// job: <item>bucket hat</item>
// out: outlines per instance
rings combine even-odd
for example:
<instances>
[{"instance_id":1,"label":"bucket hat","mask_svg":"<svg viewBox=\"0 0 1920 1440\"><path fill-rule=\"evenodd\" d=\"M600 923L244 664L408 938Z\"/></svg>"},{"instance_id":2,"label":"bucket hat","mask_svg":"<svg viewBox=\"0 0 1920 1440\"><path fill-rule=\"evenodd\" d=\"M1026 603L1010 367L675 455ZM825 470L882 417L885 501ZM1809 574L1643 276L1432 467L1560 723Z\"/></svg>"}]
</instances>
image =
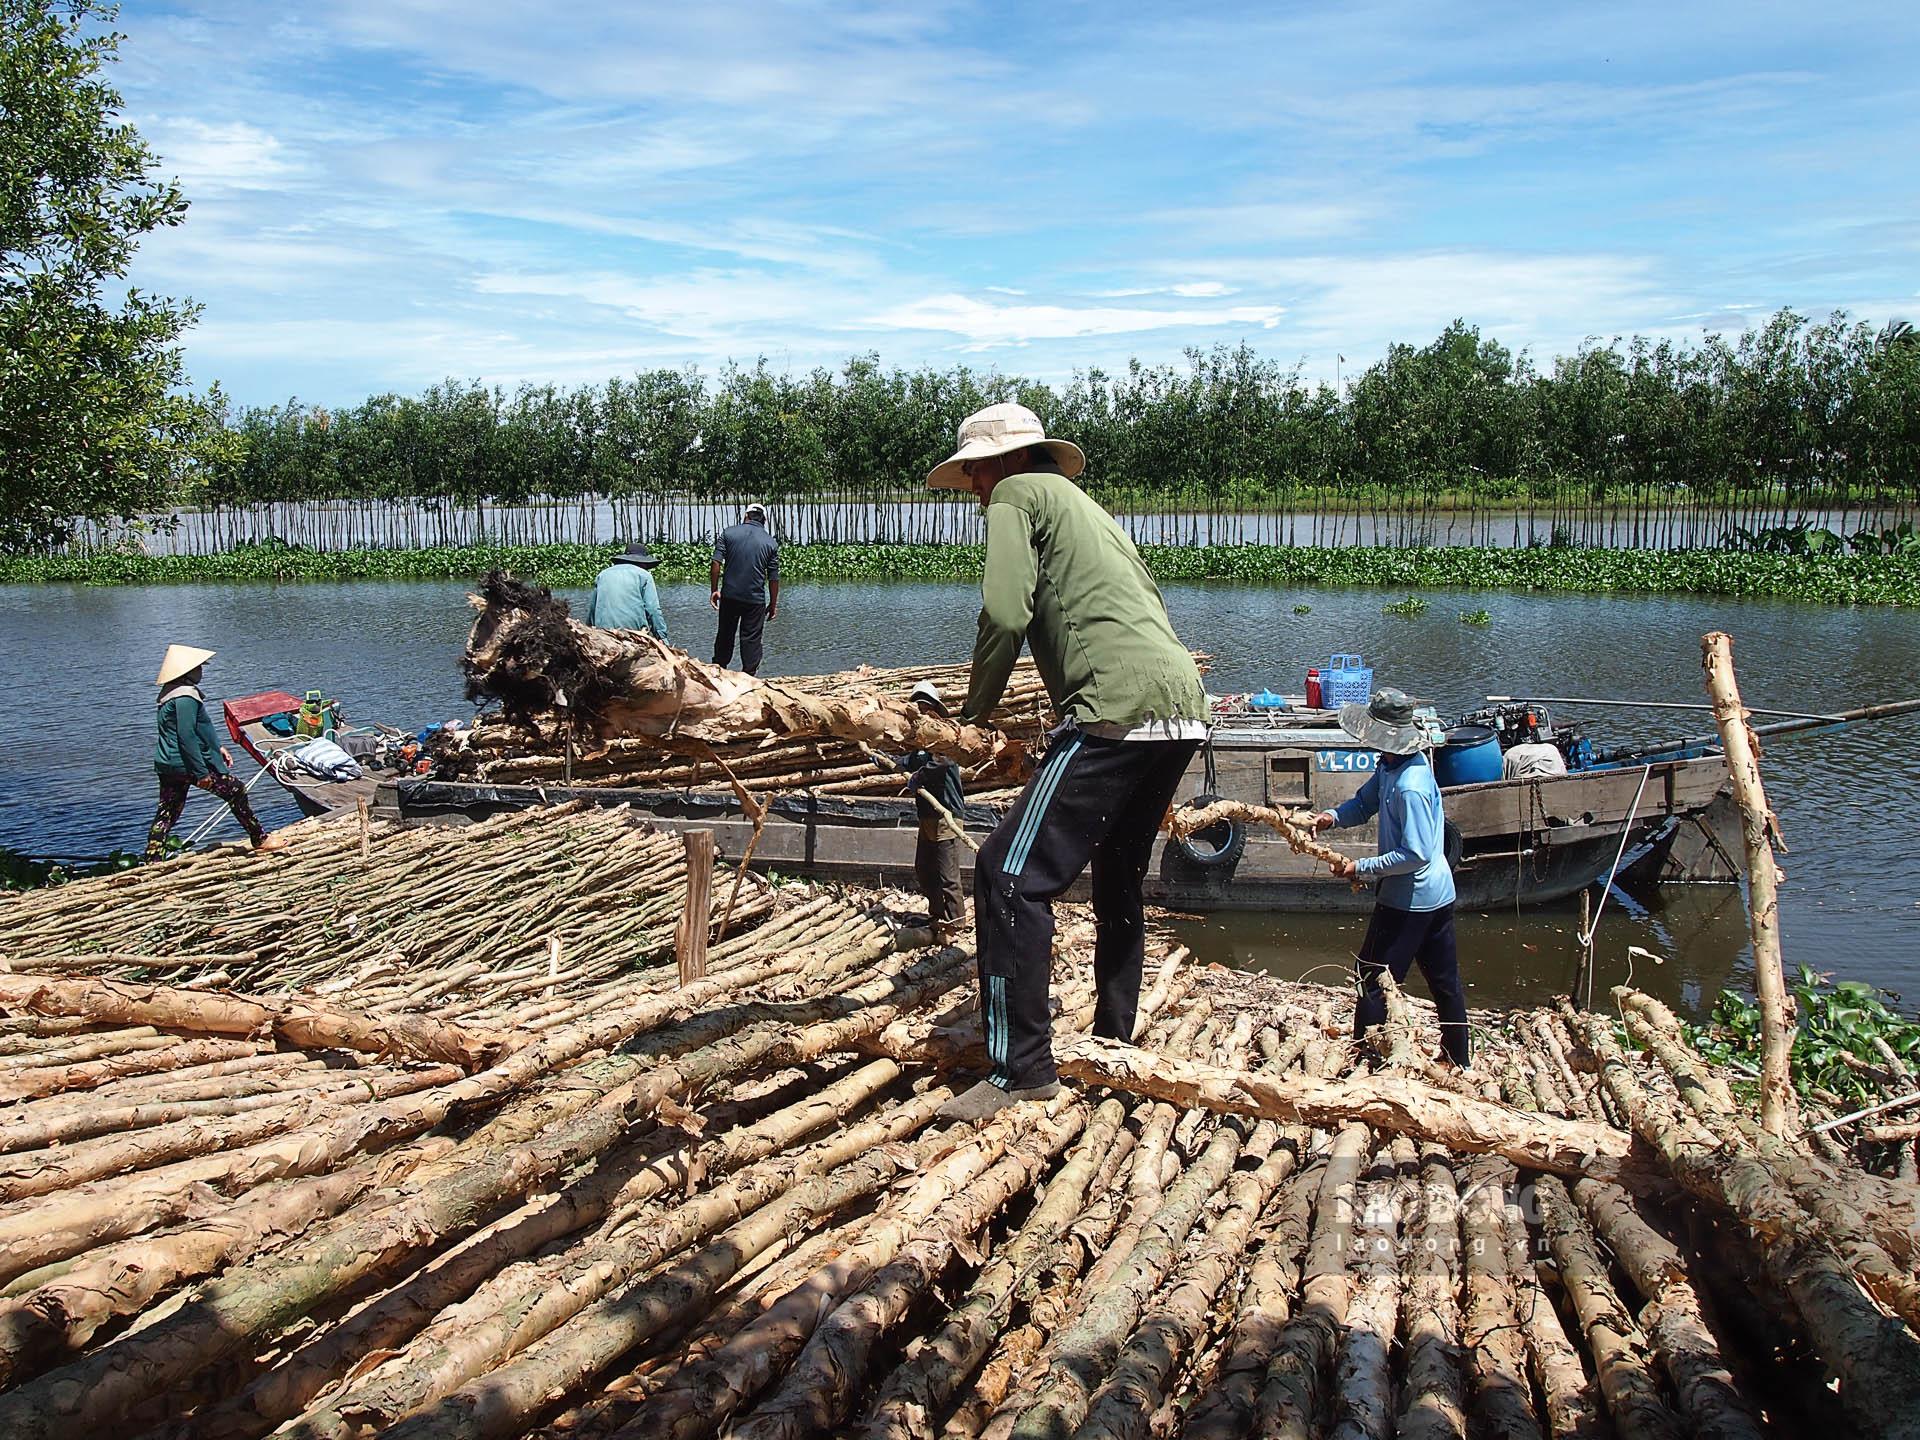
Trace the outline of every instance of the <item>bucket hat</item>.
<instances>
[{"instance_id":1,"label":"bucket hat","mask_svg":"<svg viewBox=\"0 0 1920 1440\"><path fill-rule=\"evenodd\" d=\"M159 685L165 685L184 676L213 658L217 652L178 644L170 644L165 653L155 683Z\"/></svg>"},{"instance_id":2,"label":"bucket hat","mask_svg":"<svg viewBox=\"0 0 1920 1440\"><path fill-rule=\"evenodd\" d=\"M1041 420L1033 411L1014 402L991 405L967 417L958 427L958 449L929 473L928 484L931 488L970 489L962 470L963 464L1036 445L1044 446L1054 457L1067 479L1081 474L1085 464L1084 453L1072 442L1046 437Z\"/></svg>"},{"instance_id":3,"label":"bucket hat","mask_svg":"<svg viewBox=\"0 0 1920 1440\"><path fill-rule=\"evenodd\" d=\"M617 563L626 563L649 569L660 563L660 557L653 555L643 543L635 542L627 546L622 554L617 557Z\"/></svg>"},{"instance_id":4,"label":"bucket hat","mask_svg":"<svg viewBox=\"0 0 1920 1440\"><path fill-rule=\"evenodd\" d=\"M1372 749L1389 754L1408 755L1420 750L1425 742L1423 729L1415 718L1413 701L1398 688L1384 687L1374 692L1367 704L1353 703L1340 707L1337 720L1344 731Z\"/></svg>"},{"instance_id":5,"label":"bucket hat","mask_svg":"<svg viewBox=\"0 0 1920 1440\"><path fill-rule=\"evenodd\" d=\"M944 718L949 713L938 687L930 680L922 679L915 684L910 693L910 701L929 703Z\"/></svg>"}]
</instances>

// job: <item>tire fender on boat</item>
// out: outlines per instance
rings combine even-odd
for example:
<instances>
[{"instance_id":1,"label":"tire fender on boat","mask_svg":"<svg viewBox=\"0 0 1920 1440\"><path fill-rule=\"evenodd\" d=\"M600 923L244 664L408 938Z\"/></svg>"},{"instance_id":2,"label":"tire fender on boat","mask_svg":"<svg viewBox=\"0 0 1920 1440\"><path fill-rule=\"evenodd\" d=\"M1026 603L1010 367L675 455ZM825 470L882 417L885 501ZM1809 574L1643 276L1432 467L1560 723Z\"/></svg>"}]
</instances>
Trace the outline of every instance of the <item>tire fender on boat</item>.
<instances>
[{"instance_id":1,"label":"tire fender on boat","mask_svg":"<svg viewBox=\"0 0 1920 1440\"><path fill-rule=\"evenodd\" d=\"M1171 846L1185 861L1198 868L1207 870L1222 869L1231 870L1239 862L1247 843L1246 827L1238 821L1223 820L1202 830L1171 840ZM1215 803L1223 797L1211 794L1199 794L1187 803L1196 808Z\"/></svg>"}]
</instances>

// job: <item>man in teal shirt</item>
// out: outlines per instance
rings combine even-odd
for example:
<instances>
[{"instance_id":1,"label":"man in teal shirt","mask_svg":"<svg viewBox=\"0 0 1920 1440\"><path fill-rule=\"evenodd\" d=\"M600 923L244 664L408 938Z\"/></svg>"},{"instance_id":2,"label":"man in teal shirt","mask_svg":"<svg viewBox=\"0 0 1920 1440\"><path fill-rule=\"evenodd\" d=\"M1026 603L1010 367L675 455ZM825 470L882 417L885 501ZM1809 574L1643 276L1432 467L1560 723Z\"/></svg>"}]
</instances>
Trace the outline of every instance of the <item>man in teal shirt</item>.
<instances>
[{"instance_id":1,"label":"man in teal shirt","mask_svg":"<svg viewBox=\"0 0 1920 1440\"><path fill-rule=\"evenodd\" d=\"M983 724L998 704L1024 642L1063 722L1041 767L975 859L975 899L981 1011L991 1074L942 1111L948 1119L980 1120L1012 1102L1057 1094L1049 1013L1054 901L1089 867L1096 926L1094 1035L1131 1041L1144 957L1143 883L1158 828L1207 726L1208 701L1192 656L1173 631L1162 599L1126 532L1072 481L1085 464L1077 445L1046 437L1039 418L1020 405L1001 403L967 418L959 428L960 449L928 476L931 487L971 489L985 509L987 543L978 631L962 722Z\"/></svg>"},{"instance_id":2,"label":"man in teal shirt","mask_svg":"<svg viewBox=\"0 0 1920 1440\"><path fill-rule=\"evenodd\" d=\"M635 543L598 574L586 617L586 624L608 629L646 630L662 641L667 640L667 629L651 569L659 563L643 544Z\"/></svg>"}]
</instances>

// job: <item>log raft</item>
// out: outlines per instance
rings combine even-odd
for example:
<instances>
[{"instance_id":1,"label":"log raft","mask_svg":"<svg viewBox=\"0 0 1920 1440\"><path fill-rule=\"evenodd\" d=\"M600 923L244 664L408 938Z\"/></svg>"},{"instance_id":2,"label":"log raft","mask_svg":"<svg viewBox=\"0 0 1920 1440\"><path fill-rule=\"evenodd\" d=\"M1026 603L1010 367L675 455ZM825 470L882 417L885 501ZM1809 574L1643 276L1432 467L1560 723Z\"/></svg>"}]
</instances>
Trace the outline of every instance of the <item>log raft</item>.
<instances>
[{"instance_id":1,"label":"log raft","mask_svg":"<svg viewBox=\"0 0 1920 1440\"><path fill-rule=\"evenodd\" d=\"M621 812L562 807L437 833L310 823L285 861L228 850L1 901L0 1435L234 1437L990 1436L1533 1435L1912 1435L1920 1419L1914 1188L1750 1122L1747 1083L1696 1054L1665 1007L1623 991L1624 1033L1589 1013L1476 1014L1484 1039L1473 1071L1436 1070L1432 1007L1407 996L1408 1031L1383 1053L1352 1044L1347 993L1207 967L1156 938L1133 1044L1093 1039L1092 924L1064 906L1055 979L1063 1091L978 1127L941 1124L936 1109L984 1063L968 947L914 948L903 896L750 882L698 979L671 964L687 886L683 846Z\"/></svg>"}]
</instances>

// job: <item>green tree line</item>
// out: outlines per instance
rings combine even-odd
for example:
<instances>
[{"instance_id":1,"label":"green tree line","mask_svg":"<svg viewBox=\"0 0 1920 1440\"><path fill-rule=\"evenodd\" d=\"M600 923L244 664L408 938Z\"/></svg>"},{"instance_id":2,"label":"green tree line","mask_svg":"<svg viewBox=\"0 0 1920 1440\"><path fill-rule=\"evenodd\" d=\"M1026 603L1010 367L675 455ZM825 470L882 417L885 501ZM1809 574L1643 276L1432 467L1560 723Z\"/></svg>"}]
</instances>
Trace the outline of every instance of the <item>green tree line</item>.
<instances>
[{"instance_id":1,"label":"green tree line","mask_svg":"<svg viewBox=\"0 0 1920 1440\"><path fill-rule=\"evenodd\" d=\"M574 389L447 382L416 396L385 394L337 411L298 403L243 409L225 418L232 441L184 478L181 502L209 506L335 500L524 504L537 498L735 497L885 503L922 495L923 474L952 448L955 421L983 404L1018 399L1089 453L1088 485L1114 506L1222 511L1361 505L1417 516L1441 505L1506 510L1533 504L1647 514L1685 506L1733 524L1845 506L1905 510L1920 479L1920 348L1907 326L1874 329L1838 314L1821 324L1784 311L1733 341L1711 334L1695 345L1639 337L1589 345L1542 368L1460 321L1423 347L1398 343L1340 393L1246 347L1188 351L1184 363L1084 371L1060 386L997 373L887 369L872 355L796 376L760 363L713 375L667 369Z\"/></svg>"},{"instance_id":2,"label":"green tree line","mask_svg":"<svg viewBox=\"0 0 1920 1440\"><path fill-rule=\"evenodd\" d=\"M1148 505L1162 498L1229 505L1319 489L1370 496L1467 494L1511 500L1535 484L1576 480L1590 490L1712 502L1768 492L1828 503L1910 497L1920 468L1920 350L1897 324L1879 333L1839 316L1820 326L1788 311L1730 343L1716 334L1695 347L1636 339L1589 346L1542 371L1460 321L1424 348L1396 344L1340 396L1246 347L1188 352L1185 364L1086 371L1061 387L996 373L885 370L872 355L802 377L731 366L710 382L696 371L663 370L570 390L445 382L414 398L387 394L341 410L289 403L234 412L225 459L196 471L181 498L206 505L340 499L526 502L536 497L760 494L770 499L919 493L922 475L952 448L955 420L984 404L1018 399L1089 452L1089 483Z\"/></svg>"}]
</instances>

